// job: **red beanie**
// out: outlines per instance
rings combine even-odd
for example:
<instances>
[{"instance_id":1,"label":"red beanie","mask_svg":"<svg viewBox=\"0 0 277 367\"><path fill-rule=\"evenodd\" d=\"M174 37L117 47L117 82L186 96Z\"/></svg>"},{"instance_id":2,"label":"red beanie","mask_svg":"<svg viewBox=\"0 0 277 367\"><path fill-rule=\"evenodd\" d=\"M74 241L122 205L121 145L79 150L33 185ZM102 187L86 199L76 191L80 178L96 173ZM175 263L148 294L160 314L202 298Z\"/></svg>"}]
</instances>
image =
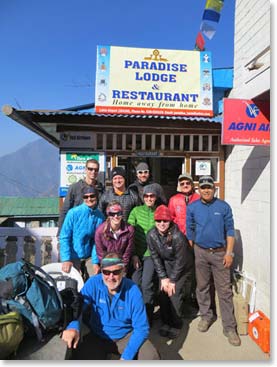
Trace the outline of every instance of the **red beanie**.
<instances>
[{"instance_id":1,"label":"red beanie","mask_svg":"<svg viewBox=\"0 0 277 367\"><path fill-rule=\"evenodd\" d=\"M168 207L165 205L161 205L157 207L154 214L154 219L157 220L161 220L172 221L172 217Z\"/></svg>"}]
</instances>

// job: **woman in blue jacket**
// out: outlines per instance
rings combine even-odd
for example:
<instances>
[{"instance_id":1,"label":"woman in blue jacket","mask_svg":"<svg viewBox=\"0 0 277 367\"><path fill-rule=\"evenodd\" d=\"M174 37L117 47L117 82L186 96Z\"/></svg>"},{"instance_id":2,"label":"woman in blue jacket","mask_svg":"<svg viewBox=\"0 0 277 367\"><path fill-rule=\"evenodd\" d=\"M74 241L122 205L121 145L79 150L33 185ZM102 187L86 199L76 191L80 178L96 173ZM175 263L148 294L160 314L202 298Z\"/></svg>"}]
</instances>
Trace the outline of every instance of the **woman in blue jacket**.
<instances>
[{"instance_id":1,"label":"woman in blue jacket","mask_svg":"<svg viewBox=\"0 0 277 367\"><path fill-rule=\"evenodd\" d=\"M93 265L93 273L97 274L100 270L98 258L96 252L94 236L97 228L104 220L104 216L97 207L97 192L95 188L91 187L86 187L83 191L83 202L84 203L69 210L66 216L61 230L59 239L60 249L60 259L63 264L61 269L68 274L73 266L80 270L85 281L89 276L88 270L86 266L87 260L91 258L91 261Z\"/></svg>"}]
</instances>

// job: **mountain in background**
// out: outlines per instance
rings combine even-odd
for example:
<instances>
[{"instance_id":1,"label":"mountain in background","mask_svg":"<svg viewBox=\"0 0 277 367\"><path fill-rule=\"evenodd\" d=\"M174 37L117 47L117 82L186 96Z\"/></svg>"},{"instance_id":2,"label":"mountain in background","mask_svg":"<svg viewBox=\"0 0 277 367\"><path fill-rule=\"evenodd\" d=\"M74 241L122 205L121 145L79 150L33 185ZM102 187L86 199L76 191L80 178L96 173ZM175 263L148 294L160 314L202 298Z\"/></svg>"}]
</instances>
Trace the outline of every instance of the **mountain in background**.
<instances>
[{"instance_id":1,"label":"mountain in background","mask_svg":"<svg viewBox=\"0 0 277 367\"><path fill-rule=\"evenodd\" d=\"M59 155L59 149L55 147L43 139L40 139L30 143L13 153L0 157L0 196L34 197L54 197L59 195L60 170Z\"/></svg>"}]
</instances>

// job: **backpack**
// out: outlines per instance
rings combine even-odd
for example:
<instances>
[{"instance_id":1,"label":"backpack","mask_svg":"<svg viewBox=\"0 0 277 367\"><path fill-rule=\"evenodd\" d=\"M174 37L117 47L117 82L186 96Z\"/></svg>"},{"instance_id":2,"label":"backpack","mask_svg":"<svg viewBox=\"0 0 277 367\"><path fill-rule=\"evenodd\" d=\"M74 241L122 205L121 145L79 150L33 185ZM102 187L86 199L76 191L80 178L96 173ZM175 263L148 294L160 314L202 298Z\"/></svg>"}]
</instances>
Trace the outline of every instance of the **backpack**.
<instances>
[{"instance_id":1,"label":"backpack","mask_svg":"<svg viewBox=\"0 0 277 367\"><path fill-rule=\"evenodd\" d=\"M14 312L4 313L4 309L2 311L0 306L0 359L6 358L13 354L16 354L18 348L23 338L24 334L24 328L21 316L18 312Z\"/></svg>"},{"instance_id":2,"label":"backpack","mask_svg":"<svg viewBox=\"0 0 277 367\"><path fill-rule=\"evenodd\" d=\"M47 273L53 278L60 293L63 303L62 328L65 329L68 324L73 320L77 320L80 315L82 310L83 300L82 296L78 290L78 284L77 280L67 275L60 271L51 271Z\"/></svg>"},{"instance_id":3,"label":"backpack","mask_svg":"<svg viewBox=\"0 0 277 367\"><path fill-rule=\"evenodd\" d=\"M63 302L60 294L56 286L54 279L42 269L22 259L21 260L7 265L0 269L0 283L1 281L0 297L3 297L2 304L5 308L6 312L13 311L19 312L23 319L24 324L30 332L35 331L36 335L39 340L43 340L43 334L47 331L61 327L63 308Z\"/></svg>"}]
</instances>

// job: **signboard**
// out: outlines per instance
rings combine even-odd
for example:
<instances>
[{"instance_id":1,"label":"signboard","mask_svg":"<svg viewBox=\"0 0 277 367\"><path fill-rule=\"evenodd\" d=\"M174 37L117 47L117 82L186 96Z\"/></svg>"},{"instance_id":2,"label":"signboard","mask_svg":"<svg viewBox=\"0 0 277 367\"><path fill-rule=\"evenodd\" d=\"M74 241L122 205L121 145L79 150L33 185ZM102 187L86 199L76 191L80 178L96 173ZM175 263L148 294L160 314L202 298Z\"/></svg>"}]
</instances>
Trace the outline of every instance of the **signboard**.
<instances>
[{"instance_id":1,"label":"signboard","mask_svg":"<svg viewBox=\"0 0 277 367\"><path fill-rule=\"evenodd\" d=\"M195 174L198 176L207 175L211 175L211 161L209 160L196 160L195 165Z\"/></svg>"},{"instance_id":2,"label":"signboard","mask_svg":"<svg viewBox=\"0 0 277 367\"><path fill-rule=\"evenodd\" d=\"M223 101L223 115L222 138L222 145L270 145L270 111L269 102L263 101L258 102L256 101L241 99L231 99L225 98Z\"/></svg>"},{"instance_id":3,"label":"signboard","mask_svg":"<svg viewBox=\"0 0 277 367\"><path fill-rule=\"evenodd\" d=\"M87 153L60 153L60 185L59 196L62 197L66 196L69 186L74 183L85 177L85 164L88 159L96 159L100 165L100 169L98 174L98 178L103 184L105 183L106 161L106 157L104 153L93 153L95 154Z\"/></svg>"},{"instance_id":4,"label":"signboard","mask_svg":"<svg viewBox=\"0 0 277 367\"><path fill-rule=\"evenodd\" d=\"M210 52L137 48L133 48L109 46L97 46L97 55L96 85L95 94L95 107L96 113L109 114L133 114L195 116L213 116L212 83L212 64Z\"/></svg>"},{"instance_id":5,"label":"signboard","mask_svg":"<svg viewBox=\"0 0 277 367\"><path fill-rule=\"evenodd\" d=\"M93 144L93 134L90 132L75 131L72 131L68 132L60 133L60 148L67 148L71 149L80 148L94 148L95 144Z\"/></svg>"}]
</instances>

